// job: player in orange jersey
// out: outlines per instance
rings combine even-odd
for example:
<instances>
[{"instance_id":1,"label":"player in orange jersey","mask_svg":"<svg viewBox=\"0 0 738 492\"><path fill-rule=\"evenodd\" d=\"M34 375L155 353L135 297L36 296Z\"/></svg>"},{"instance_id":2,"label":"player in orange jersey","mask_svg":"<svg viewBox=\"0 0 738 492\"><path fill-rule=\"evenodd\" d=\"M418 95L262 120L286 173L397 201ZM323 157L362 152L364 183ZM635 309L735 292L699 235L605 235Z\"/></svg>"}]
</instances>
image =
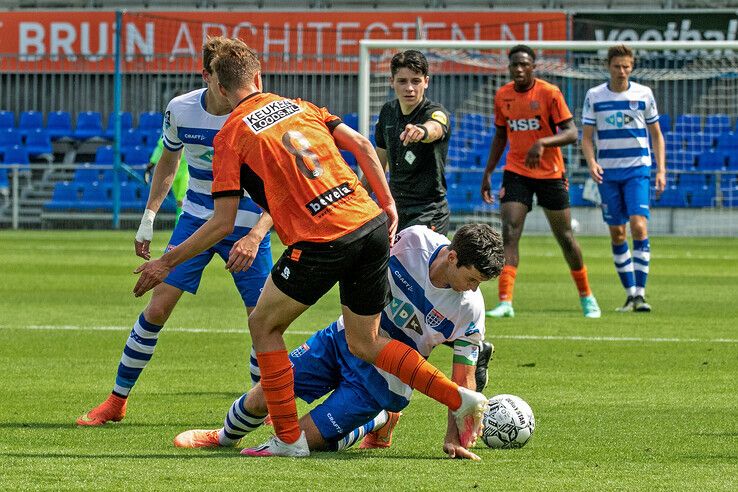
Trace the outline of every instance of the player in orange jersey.
<instances>
[{"instance_id":1,"label":"player in orange jersey","mask_svg":"<svg viewBox=\"0 0 738 492\"><path fill-rule=\"evenodd\" d=\"M499 279L499 305L486 313L491 317L514 317L514 311L512 306L513 290L519 259L518 247L527 214L532 208L534 194L543 209L553 233L561 248L579 292L581 307L586 318L599 318L601 314L598 304L590 289L586 270L581 251L572 231L567 179L560 147L577 141L577 132L572 115L558 87L533 76L536 56L533 50L525 45L517 45L509 51L509 71L513 81L500 88L496 93L494 105L496 131L481 185L481 193L484 201L491 204L494 200L490 184L490 178L508 142L510 146L507 156L500 194L503 237L506 264Z\"/></svg>"},{"instance_id":2,"label":"player in orange jersey","mask_svg":"<svg viewBox=\"0 0 738 492\"><path fill-rule=\"evenodd\" d=\"M479 434L487 398L450 381L410 346L379 335L380 313L391 298L387 274L390 240L397 227L397 212L379 160L370 142L327 111L305 101L262 92L261 65L255 53L239 39L225 41L212 64L222 94L230 101L233 111L214 141L213 179L212 194L215 201L214 216L184 243L136 270L142 275L133 291L138 297L162 280L171 268L228 234L232 228L237 204L245 189L255 202L271 214L277 232L287 249L276 264L248 321L261 375L261 385L276 435L263 445L242 451L248 456L309 456L305 434L299 428L294 393L294 376L282 334L294 320L338 282L348 348L354 354L449 407L455 418L462 446L469 448ZM352 152L382 206L380 210L341 157L339 148Z\"/></svg>"}]
</instances>

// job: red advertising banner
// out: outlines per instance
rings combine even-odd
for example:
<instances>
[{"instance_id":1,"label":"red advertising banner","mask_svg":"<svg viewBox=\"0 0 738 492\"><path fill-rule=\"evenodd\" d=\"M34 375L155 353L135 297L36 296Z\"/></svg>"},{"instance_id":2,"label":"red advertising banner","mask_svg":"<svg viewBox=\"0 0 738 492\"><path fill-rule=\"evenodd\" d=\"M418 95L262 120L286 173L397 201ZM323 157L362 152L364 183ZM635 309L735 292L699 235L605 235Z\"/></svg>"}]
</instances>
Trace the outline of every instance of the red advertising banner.
<instances>
[{"instance_id":1,"label":"red advertising banner","mask_svg":"<svg viewBox=\"0 0 738 492\"><path fill-rule=\"evenodd\" d=\"M292 71L339 72L356 70L359 39L372 39L529 40L561 40L567 37L567 20L564 12L457 12L453 11L359 12L312 11L294 12L234 12L203 11L197 12L126 12L123 17L122 42L123 72L183 72L201 66L201 45L208 34L240 38L261 54L265 69L274 72ZM0 13L0 72L113 72L115 12L27 11Z\"/></svg>"}]
</instances>

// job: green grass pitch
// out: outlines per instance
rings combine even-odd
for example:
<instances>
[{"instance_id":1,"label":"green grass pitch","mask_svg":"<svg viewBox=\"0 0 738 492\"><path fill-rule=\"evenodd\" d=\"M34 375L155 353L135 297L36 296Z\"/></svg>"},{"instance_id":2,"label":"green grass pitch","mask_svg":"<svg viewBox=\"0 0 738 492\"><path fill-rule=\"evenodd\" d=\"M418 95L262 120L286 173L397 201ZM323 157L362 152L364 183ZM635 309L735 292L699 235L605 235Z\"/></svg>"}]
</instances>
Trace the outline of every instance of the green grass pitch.
<instances>
[{"instance_id":1,"label":"green grass pitch","mask_svg":"<svg viewBox=\"0 0 738 492\"><path fill-rule=\"evenodd\" d=\"M197 296L186 295L163 331L155 355L132 394L125 421L102 428L77 428L74 419L107 396L112 387L119 357L129 329L149 298L136 299L130 294L136 278L130 273L141 262L133 253L133 232L2 232L0 241L0 490L385 490L699 490L738 490L738 239L696 239L653 237L649 298L655 311L648 315L614 313L625 299L613 268L607 238L580 238L593 289L604 312L601 320L585 320L581 315L574 286L558 248L551 237L524 237L516 289L516 318L487 322L488 339L497 345L487 394L512 393L523 397L534 409L538 427L530 443L521 450L489 450L478 444L479 463L445 459L441 448L447 411L417 392L397 429L392 449L313 454L309 459L247 459L232 450L178 450L171 440L182 429L219 427L229 405L246 388L248 343L245 309L219 259L208 268ZM286 338L293 347L338 316L337 294L333 291L292 325ZM431 360L448 373L451 351L441 346ZM482 287L489 306L496 302L496 281ZM246 444L260 443L271 431L267 427L247 437ZM158 231L154 251L161 251L168 234Z\"/></svg>"}]
</instances>

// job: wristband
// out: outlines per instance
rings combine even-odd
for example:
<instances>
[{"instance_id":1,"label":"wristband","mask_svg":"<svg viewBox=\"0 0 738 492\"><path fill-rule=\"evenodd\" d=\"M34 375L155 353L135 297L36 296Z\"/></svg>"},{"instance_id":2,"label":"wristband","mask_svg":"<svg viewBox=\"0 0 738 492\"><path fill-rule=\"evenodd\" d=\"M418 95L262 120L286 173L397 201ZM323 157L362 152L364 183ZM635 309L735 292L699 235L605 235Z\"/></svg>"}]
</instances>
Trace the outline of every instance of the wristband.
<instances>
[{"instance_id":1,"label":"wristband","mask_svg":"<svg viewBox=\"0 0 738 492\"><path fill-rule=\"evenodd\" d=\"M424 133L423 136L420 141L423 142L427 139L429 135L429 131L428 130L424 125L420 124L421 125L416 125L416 127L422 129Z\"/></svg>"}]
</instances>

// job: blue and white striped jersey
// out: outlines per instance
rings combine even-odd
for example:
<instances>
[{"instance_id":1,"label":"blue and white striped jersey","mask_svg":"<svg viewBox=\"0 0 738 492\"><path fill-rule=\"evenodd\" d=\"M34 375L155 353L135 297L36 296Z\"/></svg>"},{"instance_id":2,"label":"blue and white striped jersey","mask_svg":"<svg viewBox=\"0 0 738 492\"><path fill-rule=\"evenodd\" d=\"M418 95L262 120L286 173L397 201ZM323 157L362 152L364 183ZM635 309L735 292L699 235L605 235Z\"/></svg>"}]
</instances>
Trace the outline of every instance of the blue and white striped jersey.
<instances>
[{"instance_id":1,"label":"blue and white striped jersey","mask_svg":"<svg viewBox=\"0 0 738 492\"><path fill-rule=\"evenodd\" d=\"M183 148L188 167L189 175L188 189L182 207L183 212L206 221L213 215L214 203L211 193L213 177L212 165L213 153L213 139L228 118L229 114L217 116L207 112L205 96L208 88L202 88L174 98L169 103L166 110L163 128L163 145L169 150L175 152ZM261 208L246 194L240 202L235 225L234 236L244 236L258 221L262 212Z\"/></svg>"},{"instance_id":2,"label":"blue and white striped jersey","mask_svg":"<svg viewBox=\"0 0 738 492\"><path fill-rule=\"evenodd\" d=\"M438 288L431 283L429 267L443 247L449 244L448 239L424 226L412 226L400 232L397 240L392 248L388 273L393 300L382 312L380 331L384 335L404 343L415 349L424 357L428 357L435 346L447 341L454 341L454 362L475 366L477 360L479 347L485 335L484 301L480 290L457 292L450 288ZM413 390L395 376L372 366L362 364L354 368L360 374L372 396L388 410L404 408L408 403ZM345 329L342 317L337 324L339 330Z\"/></svg>"},{"instance_id":3,"label":"blue and white striped jersey","mask_svg":"<svg viewBox=\"0 0 738 492\"><path fill-rule=\"evenodd\" d=\"M595 141L597 149L597 161L603 169L621 169L652 165L652 161L649 149L648 126L659 121L659 115L654 97L650 88L631 81L627 90L623 92L612 92L606 82L590 89L586 94L582 116L583 124L595 127Z\"/></svg>"}]
</instances>

